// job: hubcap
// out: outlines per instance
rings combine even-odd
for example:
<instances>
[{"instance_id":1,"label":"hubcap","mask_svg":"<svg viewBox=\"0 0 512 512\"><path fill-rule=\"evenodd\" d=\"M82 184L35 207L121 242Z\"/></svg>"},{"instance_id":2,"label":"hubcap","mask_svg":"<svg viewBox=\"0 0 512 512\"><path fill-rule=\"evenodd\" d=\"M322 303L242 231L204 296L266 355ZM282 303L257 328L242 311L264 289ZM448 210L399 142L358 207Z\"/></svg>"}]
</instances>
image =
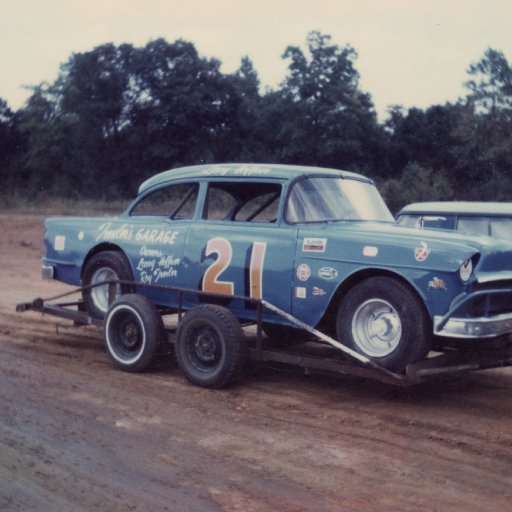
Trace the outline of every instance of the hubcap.
<instances>
[{"instance_id":1,"label":"hubcap","mask_svg":"<svg viewBox=\"0 0 512 512\"><path fill-rule=\"evenodd\" d=\"M100 311L105 312L108 310L109 304L109 284L104 284L106 285L97 286L91 289L91 297L95 305ZM90 285L92 285L111 280L118 280L119 278L115 271L108 267L102 267L93 274ZM121 289L120 285L116 285L115 298L119 297L121 294Z\"/></svg>"},{"instance_id":2,"label":"hubcap","mask_svg":"<svg viewBox=\"0 0 512 512\"><path fill-rule=\"evenodd\" d=\"M400 317L398 313L390 303L382 299L370 299L359 306L354 315L352 322L352 332L355 343L366 355L374 357L385 357L394 351L399 345L402 333L402 325Z\"/></svg>"}]
</instances>

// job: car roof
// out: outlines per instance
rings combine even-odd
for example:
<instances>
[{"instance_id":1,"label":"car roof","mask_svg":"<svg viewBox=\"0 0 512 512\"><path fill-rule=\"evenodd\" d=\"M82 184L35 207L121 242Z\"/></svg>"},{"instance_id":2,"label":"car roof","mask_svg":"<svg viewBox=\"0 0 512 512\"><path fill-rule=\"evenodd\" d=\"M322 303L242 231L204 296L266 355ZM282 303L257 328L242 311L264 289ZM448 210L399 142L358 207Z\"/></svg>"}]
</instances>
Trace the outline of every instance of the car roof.
<instances>
[{"instance_id":1,"label":"car roof","mask_svg":"<svg viewBox=\"0 0 512 512\"><path fill-rule=\"evenodd\" d=\"M441 201L437 202L427 202L413 203L406 206L399 212L399 215L404 214L453 214L478 215L486 215L497 216L512 215L512 203L508 202L487 202L465 201Z\"/></svg>"},{"instance_id":2,"label":"car roof","mask_svg":"<svg viewBox=\"0 0 512 512\"><path fill-rule=\"evenodd\" d=\"M240 180L245 180L249 178L275 178L290 181L300 176L323 175L348 178L353 178L373 183L373 181L359 174L347 171L340 170L306 166L275 164L233 163L226 164L215 164L191 166L172 169L156 174L142 183L139 188L138 193L140 194L156 186L172 181L185 179L204 178L228 178Z\"/></svg>"}]
</instances>

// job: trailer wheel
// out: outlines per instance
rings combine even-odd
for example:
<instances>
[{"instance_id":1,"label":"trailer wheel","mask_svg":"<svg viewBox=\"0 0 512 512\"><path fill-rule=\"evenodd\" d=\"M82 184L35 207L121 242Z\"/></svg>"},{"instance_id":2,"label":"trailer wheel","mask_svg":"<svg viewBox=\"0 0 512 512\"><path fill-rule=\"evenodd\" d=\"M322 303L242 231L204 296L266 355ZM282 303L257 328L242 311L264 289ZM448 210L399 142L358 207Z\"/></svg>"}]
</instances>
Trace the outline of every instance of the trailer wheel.
<instances>
[{"instance_id":1,"label":"trailer wheel","mask_svg":"<svg viewBox=\"0 0 512 512\"><path fill-rule=\"evenodd\" d=\"M345 295L338 310L336 326L339 341L391 371L401 372L409 364L422 360L430 351L431 335L429 329L429 322L425 309L419 300L409 288L396 279L387 277L373 277L365 280L356 285Z\"/></svg>"},{"instance_id":2,"label":"trailer wheel","mask_svg":"<svg viewBox=\"0 0 512 512\"><path fill-rule=\"evenodd\" d=\"M133 281L133 275L127 259L120 251L102 251L93 256L86 264L83 272L83 276L82 280L83 286L93 285L108 280L114 280ZM96 318L104 318L109 306L109 285L103 285L83 290L83 299L86 310L92 316ZM123 294L133 292L133 287L117 285L116 288L115 297L117 298Z\"/></svg>"},{"instance_id":3,"label":"trailer wheel","mask_svg":"<svg viewBox=\"0 0 512 512\"><path fill-rule=\"evenodd\" d=\"M165 340L165 331L162 318L155 306L144 296L137 294L127 294L115 301L108 310L105 320L104 335L107 352L114 365L119 369L130 372L139 372L145 370L153 361L157 351Z\"/></svg>"},{"instance_id":4,"label":"trailer wheel","mask_svg":"<svg viewBox=\"0 0 512 512\"><path fill-rule=\"evenodd\" d=\"M217 305L208 304L198 306L189 311L178 325L175 349L178 363L183 373L190 382L201 387L212 388L220 388L236 380L241 375L247 356L247 350L242 329L237 319L229 310Z\"/></svg>"}]
</instances>

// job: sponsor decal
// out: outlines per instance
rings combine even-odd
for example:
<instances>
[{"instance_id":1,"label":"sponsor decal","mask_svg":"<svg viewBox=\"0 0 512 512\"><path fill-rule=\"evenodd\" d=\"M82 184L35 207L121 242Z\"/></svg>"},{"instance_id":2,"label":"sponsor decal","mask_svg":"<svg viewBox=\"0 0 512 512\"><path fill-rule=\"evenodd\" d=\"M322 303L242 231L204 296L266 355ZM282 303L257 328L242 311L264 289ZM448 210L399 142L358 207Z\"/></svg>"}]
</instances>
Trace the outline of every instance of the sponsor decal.
<instances>
[{"instance_id":1,"label":"sponsor decal","mask_svg":"<svg viewBox=\"0 0 512 512\"><path fill-rule=\"evenodd\" d=\"M118 227L113 227L111 222L103 223L99 228L99 232L96 238L96 241L105 240L121 240L128 241L132 240L134 230L133 226L126 223Z\"/></svg>"},{"instance_id":2,"label":"sponsor decal","mask_svg":"<svg viewBox=\"0 0 512 512\"><path fill-rule=\"evenodd\" d=\"M306 299L307 294L306 292L306 288L304 287L295 287L295 297L298 298L302 299Z\"/></svg>"},{"instance_id":3,"label":"sponsor decal","mask_svg":"<svg viewBox=\"0 0 512 512\"><path fill-rule=\"evenodd\" d=\"M415 257L416 261L421 262L426 261L430 253L430 249L428 247L427 243L422 241L421 243L420 241L421 247L417 247L415 250Z\"/></svg>"},{"instance_id":4,"label":"sponsor decal","mask_svg":"<svg viewBox=\"0 0 512 512\"><path fill-rule=\"evenodd\" d=\"M170 245L174 244L179 233L178 231L147 228L142 227L135 230L134 226L126 223L118 227L112 225L111 221L103 224L99 228L99 233L96 238L97 241L104 240L110 241L115 240L131 241L134 240L138 242L159 244Z\"/></svg>"},{"instance_id":5,"label":"sponsor decal","mask_svg":"<svg viewBox=\"0 0 512 512\"><path fill-rule=\"evenodd\" d=\"M312 290L312 295L315 296L322 296L326 295L326 291L324 289L314 286Z\"/></svg>"},{"instance_id":6,"label":"sponsor decal","mask_svg":"<svg viewBox=\"0 0 512 512\"><path fill-rule=\"evenodd\" d=\"M460 277L463 282L464 282L468 281L472 273L472 260L468 259L461 265L460 270Z\"/></svg>"},{"instance_id":7,"label":"sponsor decal","mask_svg":"<svg viewBox=\"0 0 512 512\"><path fill-rule=\"evenodd\" d=\"M319 269L318 274L319 277L325 280L333 280L337 278L338 276L338 271L335 269L331 267L323 267Z\"/></svg>"},{"instance_id":8,"label":"sponsor decal","mask_svg":"<svg viewBox=\"0 0 512 512\"><path fill-rule=\"evenodd\" d=\"M54 241L54 249L57 251L64 251L65 249L65 247L66 237L61 235L56 235Z\"/></svg>"},{"instance_id":9,"label":"sponsor decal","mask_svg":"<svg viewBox=\"0 0 512 512\"><path fill-rule=\"evenodd\" d=\"M379 251L377 247L373 246L365 246L363 249L363 255L367 257L375 257L377 256Z\"/></svg>"},{"instance_id":10,"label":"sponsor decal","mask_svg":"<svg viewBox=\"0 0 512 512\"><path fill-rule=\"evenodd\" d=\"M327 238L311 238L307 237L309 238L304 238L303 243L303 252L321 252L321 253L325 252L327 243Z\"/></svg>"},{"instance_id":11,"label":"sponsor decal","mask_svg":"<svg viewBox=\"0 0 512 512\"><path fill-rule=\"evenodd\" d=\"M446 285L444 280L433 276L432 280L429 281L428 286L428 290L431 291L447 291Z\"/></svg>"},{"instance_id":12,"label":"sponsor decal","mask_svg":"<svg viewBox=\"0 0 512 512\"><path fill-rule=\"evenodd\" d=\"M311 270L309 266L306 264L301 264L297 269L296 273L297 277L300 281L306 281L310 278L311 274Z\"/></svg>"}]
</instances>

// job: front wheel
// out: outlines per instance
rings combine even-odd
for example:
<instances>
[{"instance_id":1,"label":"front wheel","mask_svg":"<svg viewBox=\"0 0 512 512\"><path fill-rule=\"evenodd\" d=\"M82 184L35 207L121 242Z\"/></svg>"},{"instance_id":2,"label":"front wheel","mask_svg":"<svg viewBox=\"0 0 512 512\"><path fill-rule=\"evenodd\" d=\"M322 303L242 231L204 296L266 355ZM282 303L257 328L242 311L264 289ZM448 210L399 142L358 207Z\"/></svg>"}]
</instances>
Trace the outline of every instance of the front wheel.
<instances>
[{"instance_id":1,"label":"front wheel","mask_svg":"<svg viewBox=\"0 0 512 512\"><path fill-rule=\"evenodd\" d=\"M412 291L406 285L395 279L387 277L375 277L364 280L353 287L343 298L337 314L337 333L339 341L391 371L403 371L407 365L423 359L428 353L430 349L431 335L429 331L429 321L424 306Z\"/></svg>"},{"instance_id":2,"label":"front wheel","mask_svg":"<svg viewBox=\"0 0 512 512\"><path fill-rule=\"evenodd\" d=\"M241 375L246 358L246 346L242 329L236 317L229 311L223 307L216 305L208 304L198 306L189 311L178 325L175 348L177 360L181 370L190 382L201 387L212 388L220 388L235 380Z\"/></svg>"}]
</instances>

